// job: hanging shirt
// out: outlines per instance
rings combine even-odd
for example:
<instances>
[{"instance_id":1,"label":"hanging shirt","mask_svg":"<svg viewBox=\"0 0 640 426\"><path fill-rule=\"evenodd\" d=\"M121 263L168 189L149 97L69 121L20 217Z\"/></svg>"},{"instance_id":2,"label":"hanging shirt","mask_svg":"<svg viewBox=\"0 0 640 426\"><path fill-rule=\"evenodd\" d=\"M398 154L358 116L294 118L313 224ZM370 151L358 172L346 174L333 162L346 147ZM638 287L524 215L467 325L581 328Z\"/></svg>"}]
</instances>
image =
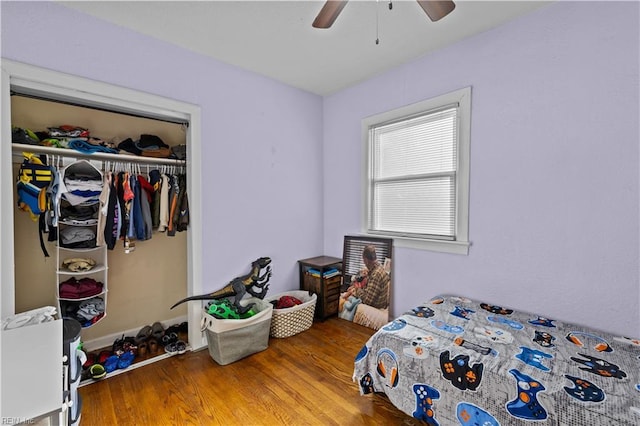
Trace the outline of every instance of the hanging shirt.
<instances>
[{"instance_id":1,"label":"hanging shirt","mask_svg":"<svg viewBox=\"0 0 640 426\"><path fill-rule=\"evenodd\" d=\"M52 206L50 212L50 219L51 226L56 227L58 226L59 212L59 206L63 190L65 190L64 185L61 181L60 174L57 168L51 166L52 174L52 181L48 189Z\"/></svg>"},{"instance_id":2,"label":"hanging shirt","mask_svg":"<svg viewBox=\"0 0 640 426\"><path fill-rule=\"evenodd\" d=\"M163 232L166 230L169 222L169 195L170 191L169 178L167 175L162 175L162 183L160 191L160 207L159 222L158 231Z\"/></svg>"},{"instance_id":3,"label":"hanging shirt","mask_svg":"<svg viewBox=\"0 0 640 426\"><path fill-rule=\"evenodd\" d=\"M152 225L151 208L150 204L153 198L153 188L151 185L142 175L137 176L139 186L141 190L141 196L140 200L143 220L144 224L144 235L146 240L152 238L152 231L153 227Z\"/></svg>"},{"instance_id":4,"label":"hanging shirt","mask_svg":"<svg viewBox=\"0 0 640 426\"><path fill-rule=\"evenodd\" d=\"M105 232L107 221L109 202L109 197L111 185L110 186L111 174L106 172L103 177L103 188L101 193L99 197L99 206L97 226L96 235L96 244L99 246L106 245Z\"/></svg>"},{"instance_id":5,"label":"hanging shirt","mask_svg":"<svg viewBox=\"0 0 640 426\"><path fill-rule=\"evenodd\" d=\"M186 231L190 220L189 216L189 212L188 199L186 188L186 175L180 175L180 179L181 193L179 204L179 213L178 218L173 220L176 224L176 228L178 232Z\"/></svg>"},{"instance_id":6,"label":"hanging shirt","mask_svg":"<svg viewBox=\"0 0 640 426\"><path fill-rule=\"evenodd\" d=\"M136 238L135 221L135 215L136 213L134 207L135 199L135 195L133 189L133 182L129 173L125 173L125 180L123 181L124 193L127 214L129 219L128 224L127 236L129 239Z\"/></svg>"},{"instance_id":7,"label":"hanging shirt","mask_svg":"<svg viewBox=\"0 0 640 426\"><path fill-rule=\"evenodd\" d=\"M135 237L139 240L146 240L145 225L142 210L142 201L143 196L141 188L136 176L132 175L131 178L131 186L134 193L133 206L133 219L135 231Z\"/></svg>"},{"instance_id":8,"label":"hanging shirt","mask_svg":"<svg viewBox=\"0 0 640 426\"><path fill-rule=\"evenodd\" d=\"M152 226L154 229L159 227L160 221L160 204L161 198L162 176L158 170L151 170L149 173L149 182L153 188L152 194L151 209Z\"/></svg>"},{"instance_id":9,"label":"hanging shirt","mask_svg":"<svg viewBox=\"0 0 640 426\"><path fill-rule=\"evenodd\" d=\"M106 222L105 226L104 235L105 242L109 250L113 250L116 244L119 234L119 220L120 218L118 201L115 181L116 177L114 173L109 173L109 183L110 189L107 210Z\"/></svg>"},{"instance_id":10,"label":"hanging shirt","mask_svg":"<svg viewBox=\"0 0 640 426\"><path fill-rule=\"evenodd\" d=\"M128 223L129 219L125 204L124 198L124 194L123 181L125 176L124 172L119 172L117 175L116 182L117 194L120 214L119 218L120 218L118 233L118 237L124 239L126 235L128 228Z\"/></svg>"},{"instance_id":11,"label":"hanging shirt","mask_svg":"<svg viewBox=\"0 0 640 426\"><path fill-rule=\"evenodd\" d=\"M171 185L170 200L169 219L169 223L167 229L167 236L175 236L176 230L174 220L176 218L179 211L178 201L179 201L180 194L179 177L173 174L170 178Z\"/></svg>"}]
</instances>

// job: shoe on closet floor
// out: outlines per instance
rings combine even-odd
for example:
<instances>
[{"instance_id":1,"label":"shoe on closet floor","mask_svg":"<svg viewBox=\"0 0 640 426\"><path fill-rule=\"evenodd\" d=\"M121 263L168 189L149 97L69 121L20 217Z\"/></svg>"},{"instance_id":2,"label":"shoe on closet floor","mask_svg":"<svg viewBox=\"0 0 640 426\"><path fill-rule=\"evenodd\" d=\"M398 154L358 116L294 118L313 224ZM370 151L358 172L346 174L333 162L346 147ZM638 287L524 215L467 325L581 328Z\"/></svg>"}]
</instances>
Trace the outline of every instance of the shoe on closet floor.
<instances>
[{"instance_id":1,"label":"shoe on closet floor","mask_svg":"<svg viewBox=\"0 0 640 426\"><path fill-rule=\"evenodd\" d=\"M177 333L171 332L172 333L167 333L163 336L161 341L163 346L165 347L170 344L173 343L177 342L179 339Z\"/></svg>"},{"instance_id":2,"label":"shoe on closet floor","mask_svg":"<svg viewBox=\"0 0 640 426\"><path fill-rule=\"evenodd\" d=\"M157 341L161 341L161 340L165 333L165 329L164 328L160 322L156 322L151 325L152 330L152 335Z\"/></svg>"},{"instance_id":3,"label":"shoe on closet floor","mask_svg":"<svg viewBox=\"0 0 640 426\"><path fill-rule=\"evenodd\" d=\"M111 351L107 350L103 350L99 353L98 357L97 362L98 363L104 366L104 365L109 357L112 355Z\"/></svg>"},{"instance_id":4,"label":"shoe on closet floor","mask_svg":"<svg viewBox=\"0 0 640 426\"><path fill-rule=\"evenodd\" d=\"M105 377L107 373L104 367L100 364L93 364L89 369L89 375L92 379L97 380L101 379Z\"/></svg>"},{"instance_id":5,"label":"shoe on closet floor","mask_svg":"<svg viewBox=\"0 0 640 426\"><path fill-rule=\"evenodd\" d=\"M148 345L148 349L150 354L154 354L155 355L158 351L158 341L154 338L150 338L147 343Z\"/></svg>"},{"instance_id":6,"label":"shoe on closet floor","mask_svg":"<svg viewBox=\"0 0 640 426\"><path fill-rule=\"evenodd\" d=\"M165 335L169 335L172 333L174 333L179 336L181 332L182 333L186 335L188 332L188 324L187 322L183 322L181 323L172 325L165 330Z\"/></svg>"},{"instance_id":7,"label":"shoe on closet floor","mask_svg":"<svg viewBox=\"0 0 640 426\"><path fill-rule=\"evenodd\" d=\"M124 352L121 356L120 354L117 364L117 368L120 369L125 369L129 367L133 362L135 355L131 352Z\"/></svg>"},{"instance_id":8,"label":"shoe on closet floor","mask_svg":"<svg viewBox=\"0 0 640 426\"><path fill-rule=\"evenodd\" d=\"M142 327L134 339L134 341L138 346L143 342L147 340L152 334L152 327L148 325Z\"/></svg>"},{"instance_id":9,"label":"shoe on closet floor","mask_svg":"<svg viewBox=\"0 0 640 426\"><path fill-rule=\"evenodd\" d=\"M124 339L121 350L120 352L115 354L120 355L126 352L131 352L134 356L138 353L138 348L133 337L129 336L128 336L124 338Z\"/></svg>"},{"instance_id":10,"label":"shoe on closet floor","mask_svg":"<svg viewBox=\"0 0 640 426\"><path fill-rule=\"evenodd\" d=\"M170 355L173 355L178 353L177 347L176 343L168 343L164 348L165 352Z\"/></svg>"},{"instance_id":11,"label":"shoe on closet floor","mask_svg":"<svg viewBox=\"0 0 640 426\"><path fill-rule=\"evenodd\" d=\"M148 345L146 341L142 342L141 342L138 347L138 355L142 357L146 356L148 352Z\"/></svg>"},{"instance_id":12,"label":"shoe on closet floor","mask_svg":"<svg viewBox=\"0 0 640 426\"><path fill-rule=\"evenodd\" d=\"M180 354L184 354L186 351L186 344L183 340L179 340L177 341L169 344L165 346L165 352L171 355Z\"/></svg>"},{"instance_id":13,"label":"shoe on closet floor","mask_svg":"<svg viewBox=\"0 0 640 426\"><path fill-rule=\"evenodd\" d=\"M98 357L96 353L92 352L87 354L87 359L83 365L82 368L87 369L91 367L91 366L98 363Z\"/></svg>"},{"instance_id":14,"label":"shoe on closet floor","mask_svg":"<svg viewBox=\"0 0 640 426\"><path fill-rule=\"evenodd\" d=\"M108 373L112 372L118 368L119 357L116 355L112 355L107 358L107 359L104 364L104 368L107 373Z\"/></svg>"},{"instance_id":15,"label":"shoe on closet floor","mask_svg":"<svg viewBox=\"0 0 640 426\"><path fill-rule=\"evenodd\" d=\"M170 335L171 333L175 333L176 335L180 332L180 328L178 324L176 324L169 326L165 331L165 335Z\"/></svg>"}]
</instances>

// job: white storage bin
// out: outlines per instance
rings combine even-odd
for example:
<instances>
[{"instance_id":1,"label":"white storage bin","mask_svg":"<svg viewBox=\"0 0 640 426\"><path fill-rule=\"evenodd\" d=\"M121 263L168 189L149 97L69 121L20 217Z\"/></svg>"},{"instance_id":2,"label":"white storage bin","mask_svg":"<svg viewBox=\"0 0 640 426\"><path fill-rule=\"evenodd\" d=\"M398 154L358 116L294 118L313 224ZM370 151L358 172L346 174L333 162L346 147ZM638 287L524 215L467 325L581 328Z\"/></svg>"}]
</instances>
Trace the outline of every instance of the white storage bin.
<instances>
[{"instance_id":1,"label":"white storage bin","mask_svg":"<svg viewBox=\"0 0 640 426\"><path fill-rule=\"evenodd\" d=\"M271 304L258 298L242 299L241 304L245 306L250 303L255 303L254 309L258 314L246 319L218 319L204 312L201 327L206 334L210 356L220 365L225 365L266 349L268 345L269 333L273 309Z\"/></svg>"}]
</instances>

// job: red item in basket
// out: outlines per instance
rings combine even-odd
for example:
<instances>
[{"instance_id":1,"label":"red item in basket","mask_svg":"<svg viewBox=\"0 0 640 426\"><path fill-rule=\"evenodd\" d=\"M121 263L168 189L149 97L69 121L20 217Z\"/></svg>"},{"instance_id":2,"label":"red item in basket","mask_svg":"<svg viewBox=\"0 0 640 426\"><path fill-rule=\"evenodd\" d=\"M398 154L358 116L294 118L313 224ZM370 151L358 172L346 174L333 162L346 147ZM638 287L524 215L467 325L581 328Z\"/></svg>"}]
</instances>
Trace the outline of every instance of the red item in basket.
<instances>
[{"instance_id":1,"label":"red item in basket","mask_svg":"<svg viewBox=\"0 0 640 426\"><path fill-rule=\"evenodd\" d=\"M292 308L291 307L302 304L302 301L292 296L283 296L278 299L278 300L275 307L277 309Z\"/></svg>"}]
</instances>

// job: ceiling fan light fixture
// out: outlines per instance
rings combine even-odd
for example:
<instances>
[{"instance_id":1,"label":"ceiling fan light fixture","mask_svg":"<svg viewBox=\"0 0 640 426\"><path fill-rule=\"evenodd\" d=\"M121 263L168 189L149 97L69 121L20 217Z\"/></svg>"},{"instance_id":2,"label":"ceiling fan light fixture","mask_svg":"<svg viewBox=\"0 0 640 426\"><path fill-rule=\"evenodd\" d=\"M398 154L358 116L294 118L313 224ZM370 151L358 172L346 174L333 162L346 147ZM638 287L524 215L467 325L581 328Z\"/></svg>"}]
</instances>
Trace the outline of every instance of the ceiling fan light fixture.
<instances>
[{"instance_id":1,"label":"ceiling fan light fixture","mask_svg":"<svg viewBox=\"0 0 640 426\"><path fill-rule=\"evenodd\" d=\"M335 21L340 13L347 3L347 0L327 0L313 22L311 27L325 29L330 27Z\"/></svg>"},{"instance_id":2,"label":"ceiling fan light fixture","mask_svg":"<svg viewBox=\"0 0 640 426\"><path fill-rule=\"evenodd\" d=\"M445 17L455 9L455 3L450 0L417 0L417 1L424 11L427 14L431 21L435 22Z\"/></svg>"},{"instance_id":3,"label":"ceiling fan light fixture","mask_svg":"<svg viewBox=\"0 0 640 426\"><path fill-rule=\"evenodd\" d=\"M311 27L325 29L330 28L346 5L349 0L327 0L313 22ZM431 21L435 22L445 17L455 9L455 3L451 0L416 0L423 10L427 14ZM392 2L390 0L388 6L390 10L393 8Z\"/></svg>"}]
</instances>

